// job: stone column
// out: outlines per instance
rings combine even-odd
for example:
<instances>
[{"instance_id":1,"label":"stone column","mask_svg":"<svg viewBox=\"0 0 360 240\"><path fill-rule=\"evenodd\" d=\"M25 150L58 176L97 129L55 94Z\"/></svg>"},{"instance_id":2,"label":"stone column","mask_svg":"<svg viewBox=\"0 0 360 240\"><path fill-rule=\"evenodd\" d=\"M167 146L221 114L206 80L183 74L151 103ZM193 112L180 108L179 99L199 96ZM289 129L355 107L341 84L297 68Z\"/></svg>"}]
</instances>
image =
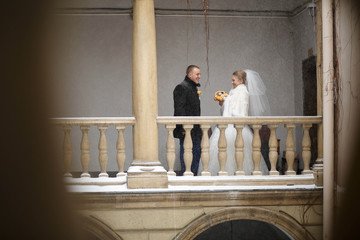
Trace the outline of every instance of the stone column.
<instances>
[{"instance_id":1,"label":"stone column","mask_svg":"<svg viewBox=\"0 0 360 240\"><path fill-rule=\"evenodd\" d=\"M322 55L323 51L322 44L322 2L323 1L319 0L316 2L317 6L317 115L322 117L323 113L323 93L322 95L323 87L323 60ZM323 172L324 168L323 163L323 125L322 123L318 125L318 156L313 168L315 180L315 184L318 186L323 186Z\"/></svg>"},{"instance_id":2,"label":"stone column","mask_svg":"<svg viewBox=\"0 0 360 240\"><path fill-rule=\"evenodd\" d=\"M335 172L334 163L335 159L334 127L334 54L334 31L333 27L334 21L333 9L334 5L332 0L322 0L322 17L323 63L323 140L323 163L324 167L323 182L324 187L323 192L323 236L323 240L331 240L333 236L334 222L334 217L335 215L334 210L335 200L334 191L336 187L334 174Z\"/></svg>"},{"instance_id":3,"label":"stone column","mask_svg":"<svg viewBox=\"0 0 360 240\"><path fill-rule=\"evenodd\" d=\"M158 112L157 85L156 39L154 5L154 0L133 0L133 29L132 92L133 116L137 119L133 129L133 162L128 171L128 188L158 188L167 187L167 175L166 171L161 165L158 159L158 129L156 119Z\"/></svg>"}]
</instances>

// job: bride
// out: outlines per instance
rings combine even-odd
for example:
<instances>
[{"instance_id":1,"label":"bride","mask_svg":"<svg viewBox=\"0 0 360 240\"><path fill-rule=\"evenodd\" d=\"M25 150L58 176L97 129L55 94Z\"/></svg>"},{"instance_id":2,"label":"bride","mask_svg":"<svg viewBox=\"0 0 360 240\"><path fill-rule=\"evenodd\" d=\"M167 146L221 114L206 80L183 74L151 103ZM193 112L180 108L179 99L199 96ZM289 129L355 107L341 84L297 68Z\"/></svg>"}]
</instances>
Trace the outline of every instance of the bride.
<instances>
[{"instance_id":1,"label":"bride","mask_svg":"<svg viewBox=\"0 0 360 240\"><path fill-rule=\"evenodd\" d=\"M232 83L233 87L224 101L219 103L223 111L222 116L227 117L238 117L270 115L270 108L267 98L265 94L266 88L261 79L258 73L251 70L240 70L234 72L232 76ZM229 175L234 175L237 169L235 158L235 148L236 130L233 124L229 124L225 132L227 144L227 153L226 170ZM242 131L242 135L244 142L244 153L243 170L246 175L250 175L254 168L252 157L252 146L253 134L249 126L247 124ZM211 175L216 176L220 169L218 158L218 141L219 139L220 131L216 126L210 138L210 150L209 171ZM263 157L261 157L260 168L264 175L268 175L268 169Z\"/></svg>"}]
</instances>

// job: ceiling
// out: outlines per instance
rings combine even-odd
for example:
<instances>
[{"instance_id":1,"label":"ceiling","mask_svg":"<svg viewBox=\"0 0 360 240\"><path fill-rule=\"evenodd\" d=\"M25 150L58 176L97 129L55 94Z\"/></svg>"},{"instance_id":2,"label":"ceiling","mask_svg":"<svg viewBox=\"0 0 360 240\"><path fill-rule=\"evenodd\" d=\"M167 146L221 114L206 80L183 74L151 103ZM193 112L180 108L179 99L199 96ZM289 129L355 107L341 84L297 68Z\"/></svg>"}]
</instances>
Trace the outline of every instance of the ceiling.
<instances>
[{"instance_id":1,"label":"ceiling","mask_svg":"<svg viewBox=\"0 0 360 240\"><path fill-rule=\"evenodd\" d=\"M203 1L207 2L208 10L208 15L260 15L283 16L293 16L311 4L315 0L154 0L156 14L160 15L173 14L185 14L191 9L192 14L203 14ZM110 13L132 13L133 0L64 0L55 2L58 10L74 13L99 13L103 14Z\"/></svg>"}]
</instances>

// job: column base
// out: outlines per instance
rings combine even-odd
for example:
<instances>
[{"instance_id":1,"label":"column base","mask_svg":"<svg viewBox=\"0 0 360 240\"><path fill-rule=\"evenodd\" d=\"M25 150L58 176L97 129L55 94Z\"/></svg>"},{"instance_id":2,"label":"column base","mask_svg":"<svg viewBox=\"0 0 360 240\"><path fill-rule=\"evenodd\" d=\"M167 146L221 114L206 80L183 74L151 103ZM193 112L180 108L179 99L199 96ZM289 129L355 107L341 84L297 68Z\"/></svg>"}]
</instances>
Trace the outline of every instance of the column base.
<instances>
[{"instance_id":1,"label":"column base","mask_svg":"<svg viewBox=\"0 0 360 240\"><path fill-rule=\"evenodd\" d=\"M285 173L285 175L296 175L296 172L293 170L287 170Z\"/></svg>"},{"instance_id":2,"label":"column base","mask_svg":"<svg viewBox=\"0 0 360 240\"><path fill-rule=\"evenodd\" d=\"M102 172L97 176L100 178L108 178L109 176L106 172Z\"/></svg>"},{"instance_id":3,"label":"column base","mask_svg":"<svg viewBox=\"0 0 360 240\"><path fill-rule=\"evenodd\" d=\"M228 176L228 172L224 171L219 171L218 174L218 176Z\"/></svg>"},{"instance_id":4,"label":"column base","mask_svg":"<svg viewBox=\"0 0 360 240\"><path fill-rule=\"evenodd\" d=\"M253 170L252 175L254 175L259 176L264 174L260 171L254 171Z\"/></svg>"},{"instance_id":5,"label":"column base","mask_svg":"<svg viewBox=\"0 0 360 240\"><path fill-rule=\"evenodd\" d=\"M126 173L122 172L118 172L116 176L117 177L122 177L128 175Z\"/></svg>"},{"instance_id":6,"label":"column base","mask_svg":"<svg viewBox=\"0 0 360 240\"><path fill-rule=\"evenodd\" d=\"M235 174L237 176L245 176L245 172L243 171L236 171Z\"/></svg>"},{"instance_id":7,"label":"column base","mask_svg":"<svg viewBox=\"0 0 360 240\"><path fill-rule=\"evenodd\" d=\"M203 171L202 173L201 171L201 176L211 176L211 173L207 171Z\"/></svg>"},{"instance_id":8,"label":"column base","mask_svg":"<svg viewBox=\"0 0 360 240\"><path fill-rule=\"evenodd\" d=\"M275 176L279 175L279 172L277 171L271 171L270 170L269 175L274 175Z\"/></svg>"},{"instance_id":9,"label":"column base","mask_svg":"<svg viewBox=\"0 0 360 240\"><path fill-rule=\"evenodd\" d=\"M168 171L167 174L169 176L176 176L176 173L173 171Z\"/></svg>"},{"instance_id":10,"label":"column base","mask_svg":"<svg viewBox=\"0 0 360 240\"><path fill-rule=\"evenodd\" d=\"M127 187L130 189L154 188L168 188L168 180L167 171L161 166L150 166L148 165L144 166L140 166L136 165L138 166L132 166L128 169L127 174Z\"/></svg>"},{"instance_id":11,"label":"column base","mask_svg":"<svg viewBox=\"0 0 360 240\"><path fill-rule=\"evenodd\" d=\"M313 173L313 171L309 170L303 170L302 173L302 175L312 175Z\"/></svg>"},{"instance_id":12,"label":"column base","mask_svg":"<svg viewBox=\"0 0 360 240\"><path fill-rule=\"evenodd\" d=\"M83 172L85 173L82 173L80 177L83 178L89 178L92 176L87 172Z\"/></svg>"},{"instance_id":13,"label":"column base","mask_svg":"<svg viewBox=\"0 0 360 240\"><path fill-rule=\"evenodd\" d=\"M313 165L312 169L314 173L315 185L318 186L323 186L323 172L324 168L323 163L323 159L321 158L322 159L317 159L315 164Z\"/></svg>"},{"instance_id":14,"label":"column base","mask_svg":"<svg viewBox=\"0 0 360 240\"><path fill-rule=\"evenodd\" d=\"M185 171L183 175L184 176L194 176L194 174L190 171Z\"/></svg>"}]
</instances>

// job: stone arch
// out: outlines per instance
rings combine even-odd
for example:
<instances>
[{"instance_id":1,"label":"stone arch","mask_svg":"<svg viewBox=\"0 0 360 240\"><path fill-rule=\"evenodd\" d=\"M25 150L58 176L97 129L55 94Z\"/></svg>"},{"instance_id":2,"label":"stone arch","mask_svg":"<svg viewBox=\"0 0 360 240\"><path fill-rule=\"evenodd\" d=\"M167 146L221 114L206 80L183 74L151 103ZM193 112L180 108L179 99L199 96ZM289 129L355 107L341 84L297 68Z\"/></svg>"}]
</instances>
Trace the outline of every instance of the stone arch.
<instances>
[{"instance_id":1,"label":"stone arch","mask_svg":"<svg viewBox=\"0 0 360 240\"><path fill-rule=\"evenodd\" d=\"M314 237L297 221L292 217L286 213L281 211L274 211L262 208L254 207L231 207L222 209L212 212L206 214L195 220L191 223L181 232L174 238L177 240L189 240L193 239L204 231L220 223L236 220L255 220L265 222L273 225L281 229L295 239L314 239Z\"/></svg>"},{"instance_id":2,"label":"stone arch","mask_svg":"<svg viewBox=\"0 0 360 240\"><path fill-rule=\"evenodd\" d=\"M116 232L107 225L98 219L90 215L91 216L83 216L81 220L82 220L82 226L84 230L96 237L102 240L123 240Z\"/></svg>"}]
</instances>

